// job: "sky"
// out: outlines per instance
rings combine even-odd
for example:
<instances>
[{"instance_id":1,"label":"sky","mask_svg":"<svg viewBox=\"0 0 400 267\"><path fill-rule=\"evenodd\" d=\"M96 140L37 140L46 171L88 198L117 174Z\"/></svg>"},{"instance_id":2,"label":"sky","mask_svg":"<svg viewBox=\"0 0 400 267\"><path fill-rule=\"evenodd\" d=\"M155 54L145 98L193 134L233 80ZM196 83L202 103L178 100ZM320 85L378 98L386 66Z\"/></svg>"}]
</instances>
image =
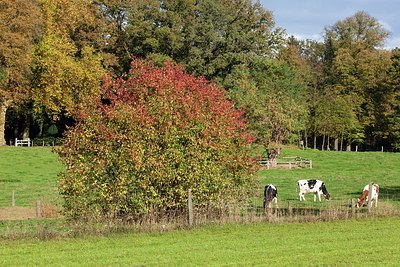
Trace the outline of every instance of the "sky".
<instances>
[{"instance_id":1,"label":"sky","mask_svg":"<svg viewBox=\"0 0 400 267\"><path fill-rule=\"evenodd\" d=\"M337 22L353 15L359 11L363 11L376 19L387 30L392 34L386 41L385 48L392 49L396 47L400 47L400 0L260 0L260 2L266 10L272 11L276 26L286 29L286 32L289 36L292 35L299 39L312 39L322 41L322 36L325 27L333 26Z\"/></svg>"}]
</instances>

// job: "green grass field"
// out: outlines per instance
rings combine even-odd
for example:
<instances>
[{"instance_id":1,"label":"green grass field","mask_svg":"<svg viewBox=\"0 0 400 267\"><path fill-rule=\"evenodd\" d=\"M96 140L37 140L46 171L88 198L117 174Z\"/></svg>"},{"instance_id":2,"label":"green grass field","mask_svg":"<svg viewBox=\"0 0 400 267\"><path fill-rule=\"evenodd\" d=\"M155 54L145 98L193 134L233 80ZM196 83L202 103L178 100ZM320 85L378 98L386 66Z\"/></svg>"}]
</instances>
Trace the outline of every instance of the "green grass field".
<instances>
[{"instance_id":1,"label":"green grass field","mask_svg":"<svg viewBox=\"0 0 400 267\"><path fill-rule=\"evenodd\" d=\"M319 179L324 181L330 194L333 202L349 202L353 198L357 198L361 195L363 187L370 182L374 182L380 184L380 199L391 201L392 203L399 204L400 196L400 153L364 152L345 152L309 150L304 151L300 150L284 149L282 152L283 156L300 156L304 158L311 159L313 163L313 169L300 169L284 170L280 169L268 170L263 170L258 173L259 177L263 184L274 183L278 188L279 200L284 201L296 201L299 199L296 181L300 179ZM307 201L313 201L313 195L306 195Z\"/></svg>"},{"instance_id":2,"label":"green grass field","mask_svg":"<svg viewBox=\"0 0 400 267\"><path fill-rule=\"evenodd\" d=\"M57 155L51 152L51 147L0 147L0 208L11 206L11 201L12 191L14 191L16 206L34 206L36 201L40 200L45 203L51 203L58 204L60 199L58 195L57 175L62 169L62 165L57 160Z\"/></svg>"},{"instance_id":3,"label":"green grass field","mask_svg":"<svg viewBox=\"0 0 400 267\"><path fill-rule=\"evenodd\" d=\"M299 156L313 160L313 169L271 170L264 170L257 172L262 184L273 183L278 187L280 202L297 201L298 195L296 181L300 179L320 179L324 181L332 197L332 201L348 201L359 196L364 186L370 181L380 183L380 199L389 200L395 203L399 203L400 197L400 153L362 152L342 152L310 150L284 149L282 152L283 156ZM54 202L59 203L60 199L57 188L57 175L62 169L61 163L57 161L57 155L51 152L51 147L0 147L0 208L11 206L11 194L15 191L16 206L33 206L37 199L50 204ZM307 195L306 199L312 202L313 195ZM261 203L263 197L259 196L257 201ZM264 190L260 186L260 193Z\"/></svg>"},{"instance_id":4,"label":"green grass field","mask_svg":"<svg viewBox=\"0 0 400 267\"><path fill-rule=\"evenodd\" d=\"M17 240L0 240L0 266L99 266L309 266L331 265L348 266L396 266L400 260L400 246L398 242L400 235L400 221L398 217L367 217L362 219L340 220L324 222L302 223L267 223L212 225L189 230L176 230L168 232L144 233L129 231L101 236L80 234L78 238L63 238L56 232L65 233L70 231L61 219L34 219L22 221L0 221L0 234L5 237ZM390 204L385 207L400 208L400 153L364 152L343 152L284 149L283 156L299 156L313 160L313 169L271 170L259 170L258 177L264 185L271 182L278 186L279 194L279 203L283 206L289 201L295 205L301 205L298 196L296 181L300 179L323 179L333 199L329 202L313 203L311 194L306 196L307 204L321 207L327 203L346 203L352 198L357 198L365 184L371 181L381 184L380 200ZM15 191L16 205L30 206L38 199L52 203L59 203L61 199L57 192L57 174L63 168L49 148L29 148L1 147L0 152L0 210L11 205L11 191ZM30 231L39 232L41 238L51 240L41 241L33 237ZM256 205L261 205L262 195L255 197Z\"/></svg>"},{"instance_id":5,"label":"green grass field","mask_svg":"<svg viewBox=\"0 0 400 267\"><path fill-rule=\"evenodd\" d=\"M400 237L400 218L370 218L365 220L356 220L310 223L298 223L264 224L209 226L191 230L181 230L164 233L138 234L122 234L97 237L43 241L0 241L0 266L167 266L397 266L400 261L400 245L398 241Z\"/></svg>"}]
</instances>

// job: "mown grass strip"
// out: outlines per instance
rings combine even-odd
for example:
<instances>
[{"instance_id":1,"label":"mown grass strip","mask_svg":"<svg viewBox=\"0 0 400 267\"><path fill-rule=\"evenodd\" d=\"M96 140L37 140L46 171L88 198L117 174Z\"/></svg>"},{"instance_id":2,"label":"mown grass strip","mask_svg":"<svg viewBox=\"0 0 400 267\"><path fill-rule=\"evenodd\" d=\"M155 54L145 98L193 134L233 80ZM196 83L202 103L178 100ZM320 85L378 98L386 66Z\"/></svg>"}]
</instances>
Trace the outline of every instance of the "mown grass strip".
<instances>
[{"instance_id":1,"label":"mown grass strip","mask_svg":"<svg viewBox=\"0 0 400 267\"><path fill-rule=\"evenodd\" d=\"M164 233L142 234L117 234L104 237L95 237L46 241L0 241L0 266L62 266L66 265L75 266L312 266L333 265L337 266L396 265L400 260L400 246L398 242L400 235L400 218L369 218L364 220L355 220L313 223L228 225L222 226L210 226L189 231L185 230Z\"/></svg>"}]
</instances>

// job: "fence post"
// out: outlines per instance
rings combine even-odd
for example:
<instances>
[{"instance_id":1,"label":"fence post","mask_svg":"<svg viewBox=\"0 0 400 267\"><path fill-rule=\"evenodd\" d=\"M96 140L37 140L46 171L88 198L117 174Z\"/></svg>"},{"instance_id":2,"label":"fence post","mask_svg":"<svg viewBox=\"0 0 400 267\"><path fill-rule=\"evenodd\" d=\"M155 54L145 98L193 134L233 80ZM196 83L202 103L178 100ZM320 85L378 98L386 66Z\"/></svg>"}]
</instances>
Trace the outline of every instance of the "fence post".
<instances>
[{"instance_id":1,"label":"fence post","mask_svg":"<svg viewBox=\"0 0 400 267\"><path fill-rule=\"evenodd\" d=\"M37 200L36 205L36 218L41 218L41 204L40 200Z\"/></svg>"},{"instance_id":2,"label":"fence post","mask_svg":"<svg viewBox=\"0 0 400 267\"><path fill-rule=\"evenodd\" d=\"M190 188L188 191L188 210L189 216L188 214L189 218L188 218L189 220L189 226L192 226L193 224L193 210L192 193Z\"/></svg>"},{"instance_id":3,"label":"fence post","mask_svg":"<svg viewBox=\"0 0 400 267\"><path fill-rule=\"evenodd\" d=\"M370 213L372 205L372 200L371 202L372 194L372 182L370 182L369 185L368 200L368 213Z\"/></svg>"},{"instance_id":4,"label":"fence post","mask_svg":"<svg viewBox=\"0 0 400 267\"><path fill-rule=\"evenodd\" d=\"M310 160L310 169L312 169L312 160Z\"/></svg>"},{"instance_id":5,"label":"fence post","mask_svg":"<svg viewBox=\"0 0 400 267\"><path fill-rule=\"evenodd\" d=\"M12 194L12 207L16 206L15 205L15 192L13 189Z\"/></svg>"},{"instance_id":6,"label":"fence post","mask_svg":"<svg viewBox=\"0 0 400 267\"><path fill-rule=\"evenodd\" d=\"M351 202L352 215L353 219L355 217L356 207L354 199L352 199Z\"/></svg>"},{"instance_id":7,"label":"fence post","mask_svg":"<svg viewBox=\"0 0 400 267\"><path fill-rule=\"evenodd\" d=\"M292 218L293 211L292 208L291 203L292 202L288 201L288 209L289 217Z\"/></svg>"}]
</instances>

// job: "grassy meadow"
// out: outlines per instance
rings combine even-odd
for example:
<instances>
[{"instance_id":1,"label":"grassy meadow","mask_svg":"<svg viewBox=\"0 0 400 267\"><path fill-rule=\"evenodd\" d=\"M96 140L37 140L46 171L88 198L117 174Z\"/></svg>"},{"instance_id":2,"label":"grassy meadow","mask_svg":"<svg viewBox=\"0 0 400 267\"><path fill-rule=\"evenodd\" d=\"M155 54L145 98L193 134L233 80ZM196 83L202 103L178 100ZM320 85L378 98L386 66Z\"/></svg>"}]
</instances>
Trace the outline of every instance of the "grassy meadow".
<instances>
[{"instance_id":1,"label":"grassy meadow","mask_svg":"<svg viewBox=\"0 0 400 267\"><path fill-rule=\"evenodd\" d=\"M41 200L44 203L54 204L59 203L60 199L58 195L57 175L62 169L61 163L57 161L57 155L53 153L51 147L0 147L0 208L9 207L11 206L12 191L14 191L15 201L15 205L25 207L34 206L37 200Z\"/></svg>"},{"instance_id":2,"label":"grassy meadow","mask_svg":"<svg viewBox=\"0 0 400 267\"><path fill-rule=\"evenodd\" d=\"M163 233L150 233L122 234L94 237L41 241L36 240L14 241L0 241L0 266L163 266L396 266L400 261L400 245L398 241L400 237L400 220L394 217L390 218L369 218L365 220L355 220L309 223L253 224L244 225L242 224L218 226L208 226L190 230L179 230Z\"/></svg>"},{"instance_id":3,"label":"grassy meadow","mask_svg":"<svg viewBox=\"0 0 400 267\"><path fill-rule=\"evenodd\" d=\"M398 242L400 235L400 221L398 216L379 216L361 216L356 219L287 223L264 223L208 225L189 230L158 231L149 233L125 230L100 235L92 234L81 234L74 238L65 238L70 230L61 218L18 220L0 220L0 266L107 266L271 266L294 266L337 265L342 266L397 265L400 260L400 246ZM371 181L381 184L379 209L388 208L398 209L400 205L400 153L364 152L343 152L289 149L283 149L283 156L298 156L313 160L313 169L283 169L261 170L256 174L261 183L259 194L254 199L255 205L262 206L262 186L272 182L278 187L280 207L284 207L289 201L294 205L312 205L316 207L324 207L328 205L347 205L352 198L357 198L366 184ZM16 206L31 207L38 198L50 204L58 205L61 199L57 191L57 173L63 169L50 147L25 148L21 147L0 147L0 213L11 205L11 191L15 190ZM313 203L313 195L306 195L307 203L299 202L296 181L299 179L319 179L324 180L333 200Z\"/></svg>"},{"instance_id":4,"label":"grassy meadow","mask_svg":"<svg viewBox=\"0 0 400 267\"><path fill-rule=\"evenodd\" d=\"M258 172L259 179L261 180L263 185L273 183L278 187L279 201L293 201L295 204L299 199L296 181L300 179L316 179L323 180L331 196L331 202L344 203L350 203L352 198L358 198L361 194L364 186L370 182L374 182L380 184L380 200L388 201L393 204L400 205L400 153L364 152L345 152L329 151L284 149L281 156L298 156L312 160L313 169L298 169L286 170L282 169L262 170ZM312 202L314 198L312 194L305 195L307 202Z\"/></svg>"}]
</instances>

